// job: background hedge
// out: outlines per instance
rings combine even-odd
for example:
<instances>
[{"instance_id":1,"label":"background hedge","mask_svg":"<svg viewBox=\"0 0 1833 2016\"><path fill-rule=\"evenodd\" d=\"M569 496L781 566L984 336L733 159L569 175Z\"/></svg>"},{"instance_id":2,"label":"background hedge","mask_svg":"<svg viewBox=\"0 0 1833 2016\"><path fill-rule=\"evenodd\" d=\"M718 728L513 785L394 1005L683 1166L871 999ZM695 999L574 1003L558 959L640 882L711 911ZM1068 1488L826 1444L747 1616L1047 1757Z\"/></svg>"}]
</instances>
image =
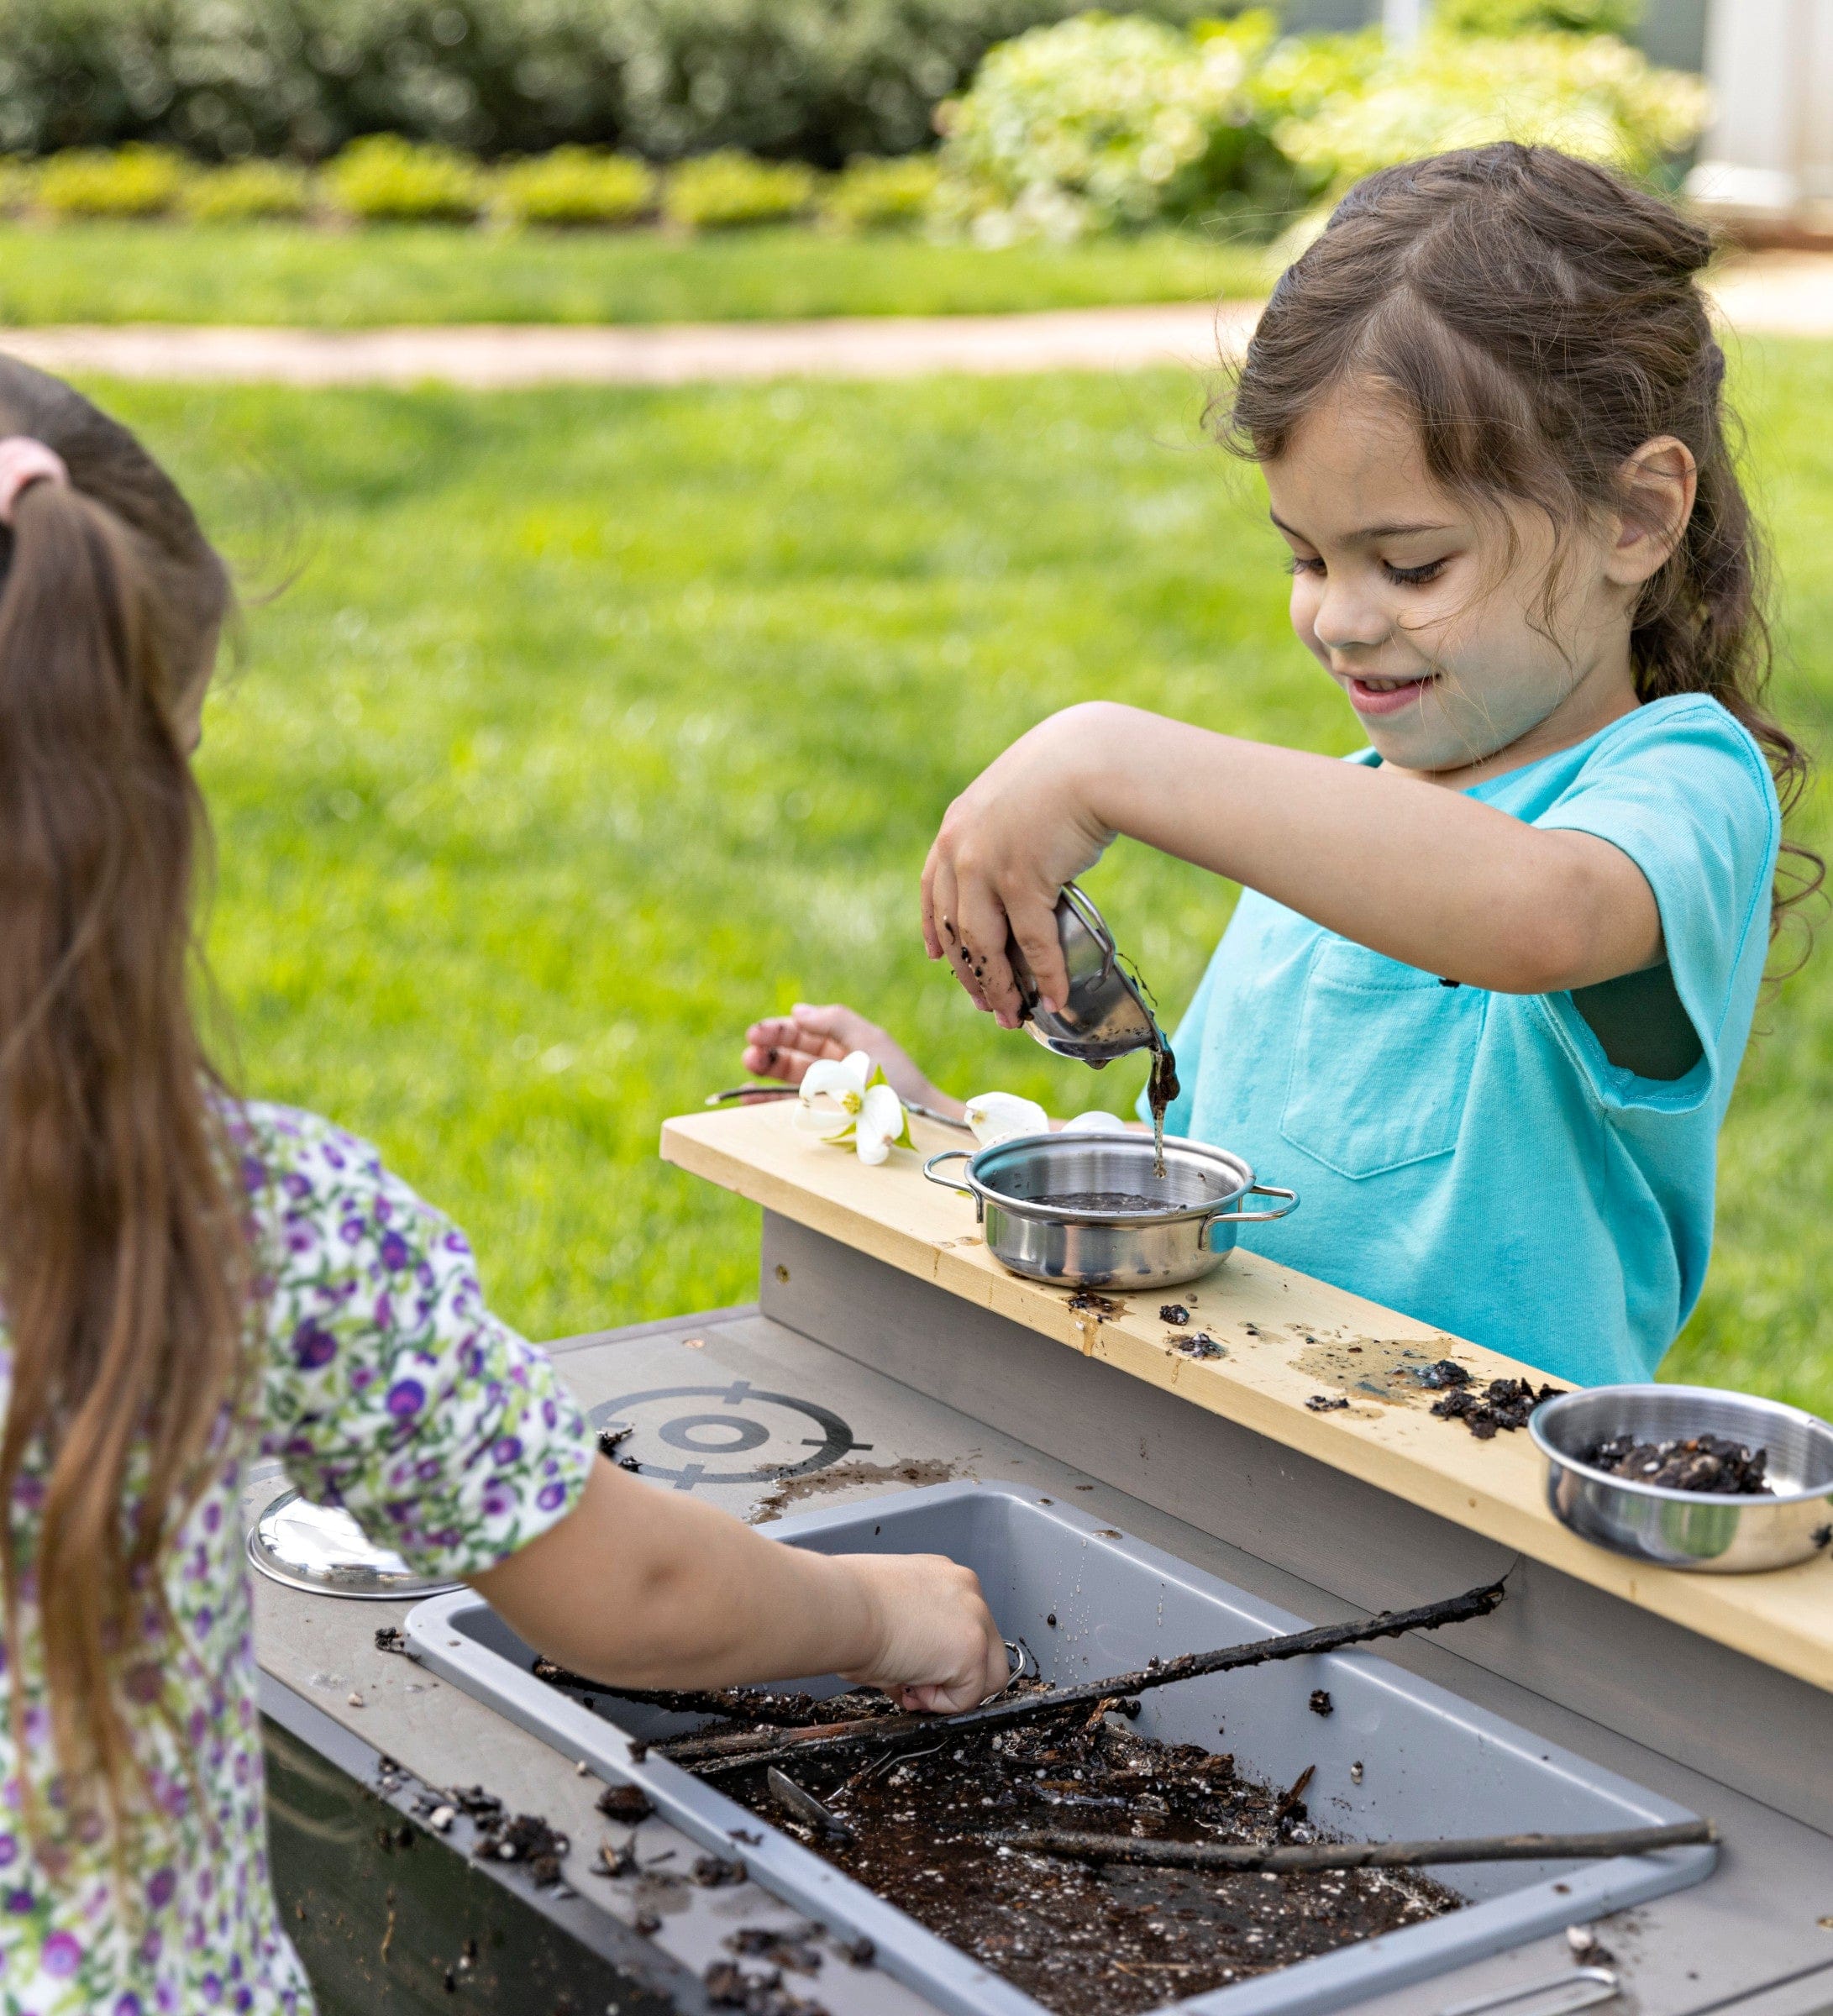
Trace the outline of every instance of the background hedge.
<instances>
[{"instance_id":1,"label":"background hedge","mask_svg":"<svg viewBox=\"0 0 1833 2016\"><path fill-rule=\"evenodd\" d=\"M28 153L143 140L171 144L208 160L281 153L318 159L361 134L387 131L494 155L575 142L621 147L658 160L727 146L833 167L853 154L896 155L927 144L935 102L962 87L991 44L1079 11L1079 0L0 0L0 150ZM1235 10L1214 0L1108 0L1109 12L1146 12L1174 22Z\"/></svg>"}]
</instances>

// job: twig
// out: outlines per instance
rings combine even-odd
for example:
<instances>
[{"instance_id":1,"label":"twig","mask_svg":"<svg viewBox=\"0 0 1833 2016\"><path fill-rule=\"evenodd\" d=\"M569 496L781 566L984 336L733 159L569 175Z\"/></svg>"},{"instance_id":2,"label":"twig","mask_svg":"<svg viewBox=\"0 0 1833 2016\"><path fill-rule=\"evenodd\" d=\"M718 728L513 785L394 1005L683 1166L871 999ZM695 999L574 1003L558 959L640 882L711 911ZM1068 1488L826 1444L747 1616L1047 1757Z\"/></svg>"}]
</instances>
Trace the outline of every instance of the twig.
<instances>
[{"instance_id":1,"label":"twig","mask_svg":"<svg viewBox=\"0 0 1833 2016\"><path fill-rule=\"evenodd\" d=\"M858 1747L898 1748L953 1733L998 1727L1073 1708L1092 1706L1110 1697L1127 1697L1182 1680L1272 1662L1328 1652L1345 1646L1487 1615L1504 1599L1504 1586L1497 1583L1438 1602L1153 1663L1144 1669L1067 1688L1003 1699L989 1706L947 1716L898 1714L808 1726L782 1735L746 1732L703 1737L688 1736L655 1747L671 1761L711 1775L789 1756L801 1758Z\"/></svg>"},{"instance_id":2,"label":"twig","mask_svg":"<svg viewBox=\"0 0 1833 2016\"><path fill-rule=\"evenodd\" d=\"M1708 1819L1668 1825L1587 1833L1515 1835L1436 1840L1265 1845L1163 1841L1064 1830L1032 1830L1004 1832L985 1837L1012 1848L1092 1861L1240 1872L1401 1868L1470 1862L1609 1858L1716 1841L1716 1826Z\"/></svg>"},{"instance_id":3,"label":"twig","mask_svg":"<svg viewBox=\"0 0 1833 2016\"><path fill-rule=\"evenodd\" d=\"M682 1713L713 1715L786 1728L802 1728L827 1709L827 1704L799 1695L777 1695L743 1688L710 1690L647 1689L608 1684L566 1669L544 1657L538 1657L533 1669L534 1677L548 1684Z\"/></svg>"}]
</instances>

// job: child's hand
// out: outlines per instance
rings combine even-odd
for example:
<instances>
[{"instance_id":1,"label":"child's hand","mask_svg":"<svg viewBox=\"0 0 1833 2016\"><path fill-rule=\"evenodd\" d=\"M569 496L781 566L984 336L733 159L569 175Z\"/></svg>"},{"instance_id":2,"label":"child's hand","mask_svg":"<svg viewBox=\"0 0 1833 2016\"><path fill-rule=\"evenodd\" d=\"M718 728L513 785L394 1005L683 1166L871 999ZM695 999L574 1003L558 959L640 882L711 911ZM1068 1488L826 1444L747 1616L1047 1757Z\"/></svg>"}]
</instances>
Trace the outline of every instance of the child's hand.
<instances>
[{"instance_id":1,"label":"child's hand","mask_svg":"<svg viewBox=\"0 0 1833 2016\"><path fill-rule=\"evenodd\" d=\"M961 1115L961 1104L938 1090L894 1038L851 1009L841 1004L815 1005L798 1003L788 1016L765 1018L748 1029L743 1062L747 1073L799 1085L811 1064L822 1058L840 1059L856 1051L864 1051L900 1097L957 1118Z\"/></svg>"},{"instance_id":2,"label":"child's hand","mask_svg":"<svg viewBox=\"0 0 1833 2016\"><path fill-rule=\"evenodd\" d=\"M859 1578L873 1613L879 1644L873 1659L842 1676L853 1683L878 1686L906 1709L949 1714L974 1708L1007 1683L1008 1662L1005 1645L972 1571L942 1557L908 1555L839 1557Z\"/></svg>"},{"instance_id":3,"label":"child's hand","mask_svg":"<svg viewBox=\"0 0 1833 2016\"><path fill-rule=\"evenodd\" d=\"M1054 909L1062 885L1094 864L1116 835L1091 810L1090 788L1096 771L1117 752L1105 747L1097 709L1076 706L1048 718L1006 750L951 805L926 863L922 880L924 936L930 958L946 958L978 1007L993 1011L1003 1027L1017 1027L1022 1003L1006 954L1008 932L1016 940L1047 1008L1060 1007L1069 984L1055 927Z\"/></svg>"}]
</instances>

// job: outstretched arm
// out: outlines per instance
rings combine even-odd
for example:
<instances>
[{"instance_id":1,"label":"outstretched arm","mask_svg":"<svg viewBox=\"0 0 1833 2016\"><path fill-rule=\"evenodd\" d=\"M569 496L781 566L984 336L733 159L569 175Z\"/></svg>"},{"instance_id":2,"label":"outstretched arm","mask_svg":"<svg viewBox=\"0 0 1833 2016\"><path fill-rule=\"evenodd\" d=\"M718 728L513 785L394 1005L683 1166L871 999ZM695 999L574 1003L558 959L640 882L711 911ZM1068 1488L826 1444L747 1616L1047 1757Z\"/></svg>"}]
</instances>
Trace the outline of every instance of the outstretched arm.
<instances>
[{"instance_id":1,"label":"outstretched arm","mask_svg":"<svg viewBox=\"0 0 1833 2016\"><path fill-rule=\"evenodd\" d=\"M1066 984L1052 914L1060 885L1090 866L1121 833L1253 888L1334 931L1406 963L1492 991L1531 994L1587 986L1655 964L1663 950L1658 909L1644 875L1626 853L1591 834L1536 828L1459 792L1400 774L1213 733L1127 706L1097 701L1053 716L1009 748L950 806L923 871L924 933L932 958L947 957L977 1004L1014 1024L1020 1001L1005 954L1008 923L1048 1001L1060 1001Z\"/></svg>"},{"instance_id":2,"label":"outstretched arm","mask_svg":"<svg viewBox=\"0 0 1833 2016\"><path fill-rule=\"evenodd\" d=\"M822 1058L841 1059L855 1051L864 1051L901 1098L957 1120L963 1116L963 1103L937 1088L900 1044L882 1029L842 1003L817 1005L797 1003L790 1016L766 1018L748 1029L743 1061L746 1071L799 1086L811 1063Z\"/></svg>"},{"instance_id":3,"label":"outstretched arm","mask_svg":"<svg viewBox=\"0 0 1833 2016\"><path fill-rule=\"evenodd\" d=\"M570 1668L619 1686L721 1686L831 1672L885 1688L906 1707L950 1711L972 1707L1005 1683L1008 1668L1003 1641L970 1571L936 1556L827 1556L770 1541L728 1515L681 1493L660 1491L599 1457L578 1505L555 1525L496 1566L470 1578L475 1588L530 1642Z\"/></svg>"}]
</instances>

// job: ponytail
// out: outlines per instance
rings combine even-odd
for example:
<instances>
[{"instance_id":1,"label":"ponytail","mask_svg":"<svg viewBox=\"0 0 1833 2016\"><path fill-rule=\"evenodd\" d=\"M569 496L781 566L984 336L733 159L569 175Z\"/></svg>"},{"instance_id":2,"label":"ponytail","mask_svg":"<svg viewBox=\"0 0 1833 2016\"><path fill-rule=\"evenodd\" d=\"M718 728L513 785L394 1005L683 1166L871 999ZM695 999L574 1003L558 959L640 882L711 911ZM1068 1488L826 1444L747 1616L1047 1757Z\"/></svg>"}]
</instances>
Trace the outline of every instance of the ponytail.
<instances>
[{"instance_id":1,"label":"ponytail","mask_svg":"<svg viewBox=\"0 0 1833 2016\"><path fill-rule=\"evenodd\" d=\"M70 1789L99 1783L118 1823L139 1772L118 1681L129 1660L163 1662L176 1628L163 1595L162 1553L199 1490L240 1397L244 1244L215 1092L192 1022L187 992L193 874L207 828L178 722L199 690L228 596L222 567L180 494L130 435L58 381L0 358L0 417L55 449L71 481L37 481L17 497L10 535L0 528L0 1304L11 1353L10 1389L0 1448L0 1547L13 1733L24 1756L23 1630L35 1609L56 1760Z\"/></svg>"}]
</instances>

